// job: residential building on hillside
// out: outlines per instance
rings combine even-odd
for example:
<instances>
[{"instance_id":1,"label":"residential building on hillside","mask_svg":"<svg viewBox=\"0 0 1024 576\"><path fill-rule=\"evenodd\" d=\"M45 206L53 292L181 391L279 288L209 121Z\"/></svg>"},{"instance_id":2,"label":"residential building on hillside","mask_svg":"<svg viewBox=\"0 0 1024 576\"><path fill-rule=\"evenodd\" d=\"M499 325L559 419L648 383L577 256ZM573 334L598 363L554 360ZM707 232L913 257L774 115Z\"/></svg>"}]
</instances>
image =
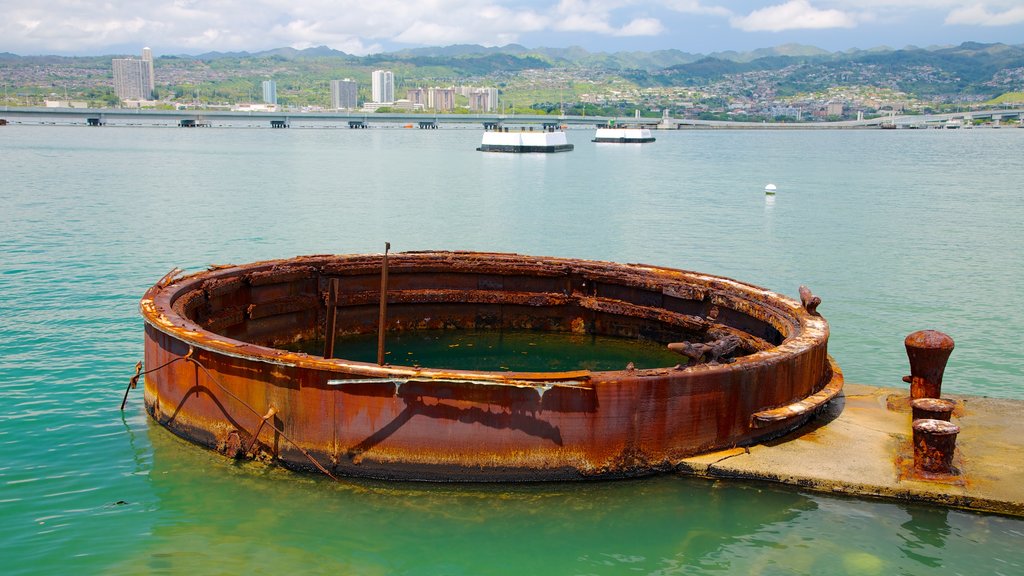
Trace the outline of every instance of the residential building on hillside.
<instances>
[{"instance_id":1,"label":"residential building on hillside","mask_svg":"<svg viewBox=\"0 0 1024 576\"><path fill-rule=\"evenodd\" d=\"M426 108L438 111L450 111L454 110L455 100L455 88L444 88L432 87L427 92L427 99Z\"/></svg>"},{"instance_id":2,"label":"residential building on hillside","mask_svg":"<svg viewBox=\"0 0 1024 576\"><path fill-rule=\"evenodd\" d=\"M407 99L415 105L418 109L422 109L438 111L454 111L457 88L440 88L436 87L426 88L418 87L407 90Z\"/></svg>"},{"instance_id":3,"label":"residential building on hillside","mask_svg":"<svg viewBox=\"0 0 1024 576\"><path fill-rule=\"evenodd\" d=\"M474 88L467 94L469 98L469 106L470 110L477 111L489 112L493 111L497 108L498 92L497 88L490 87L484 88Z\"/></svg>"},{"instance_id":4,"label":"residential building on hillside","mask_svg":"<svg viewBox=\"0 0 1024 576\"><path fill-rule=\"evenodd\" d=\"M420 105L421 108L425 108L427 101L427 90L421 87L412 88L407 91L407 99L413 103Z\"/></svg>"}]
</instances>

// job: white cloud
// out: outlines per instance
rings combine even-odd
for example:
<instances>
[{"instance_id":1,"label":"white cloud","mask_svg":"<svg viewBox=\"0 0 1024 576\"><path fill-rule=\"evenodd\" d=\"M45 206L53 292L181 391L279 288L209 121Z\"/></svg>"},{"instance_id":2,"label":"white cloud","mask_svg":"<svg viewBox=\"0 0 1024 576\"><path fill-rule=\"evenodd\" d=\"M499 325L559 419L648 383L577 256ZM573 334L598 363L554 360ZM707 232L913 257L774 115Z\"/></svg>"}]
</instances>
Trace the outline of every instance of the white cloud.
<instances>
[{"instance_id":1,"label":"white cloud","mask_svg":"<svg viewBox=\"0 0 1024 576\"><path fill-rule=\"evenodd\" d=\"M461 27L431 22L413 22L411 26L393 38L399 42L414 44L439 45L462 43L470 41L474 34L472 30L466 30Z\"/></svg>"},{"instance_id":2,"label":"white cloud","mask_svg":"<svg viewBox=\"0 0 1024 576\"><path fill-rule=\"evenodd\" d=\"M975 0L822 0L828 1L830 5L839 9L846 9L851 10L867 8L901 9L909 11L936 10L942 11L970 6L982 3L989 6L1007 9L1020 5L1020 0L986 0L982 2Z\"/></svg>"},{"instance_id":3,"label":"white cloud","mask_svg":"<svg viewBox=\"0 0 1024 576\"><path fill-rule=\"evenodd\" d=\"M1006 26L1024 23L1024 7L1019 6L1002 11L990 11L989 7L983 4L976 4L956 9L949 13L944 24L952 25Z\"/></svg>"},{"instance_id":4,"label":"white cloud","mask_svg":"<svg viewBox=\"0 0 1024 576\"><path fill-rule=\"evenodd\" d=\"M150 45L156 54L243 50L253 51L284 46L303 47L323 45L357 55L395 48L396 44L429 45L473 43L491 46L523 41L526 36L533 44L558 46L569 33L575 42L605 51L629 43L615 39L661 37L660 43L710 43L721 47L742 31L778 31L861 27L867 35L884 27L900 38L923 34L914 28L924 21L945 21L948 25L976 27L970 37L947 41L980 40L1024 23L1024 0L482 0L468 7L464 0L139 0L51 0L45 3L22 0L0 0L4 15L0 22L0 50L25 54L58 53L96 54L124 51L125 47ZM941 26L933 26L929 32L943 42ZM893 43L893 39L868 36L870 42ZM636 40L633 45L653 45L652 40ZM730 22L732 30L722 27L719 19Z\"/></svg>"},{"instance_id":5,"label":"white cloud","mask_svg":"<svg viewBox=\"0 0 1024 576\"><path fill-rule=\"evenodd\" d=\"M631 36L655 36L664 32L664 27L659 20L652 18L636 18L618 30L613 35L622 37Z\"/></svg>"},{"instance_id":6,"label":"white cloud","mask_svg":"<svg viewBox=\"0 0 1024 576\"><path fill-rule=\"evenodd\" d=\"M0 50L31 54L58 52L88 53L103 50L109 46L151 45L157 54L190 51L258 50L283 46L327 46L358 55L380 49L380 41L426 44L477 43L491 45L517 41L520 34L551 29L556 5L550 0L536 9L508 4L509 0L486 0L468 10L463 0L420 0L411 3L404 0L306 0L288 3L281 0L152 0L148 2L56 0L44 4L0 0L0 4L12 4L0 21ZM614 33L614 27L603 32Z\"/></svg>"},{"instance_id":7,"label":"white cloud","mask_svg":"<svg viewBox=\"0 0 1024 576\"><path fill-rule=\"evenodd\" d=\"M712 15L726 17L732 16L733 12L727 8L718 6L705 6L698 0L666 0L664 5L671 10L682 13L702 15Z\"/></svg>"},{"instance_id":8,"label":"white cloud","mask_svg":"<svg viewBox=\"0 0 1024 576\"><path fill-rule=\"evenodd\" d=\"M24 31L29 32L33 32L42 24L42 20L36 19L31 20L21 20L17 22L17 25L21 27Z\"/></svg>"},{"instance_id":9,"label":"white cloud","mask_svg":"<svg viewBox=\"0 0 1024 576\"><path fill-rule=\"evenodd\" d=\"M565 32L589 32L603 34L611 34L612 28L605 19L598 16L587 14L571 14L558 19L552 29Z\"/></svg>"},{"instance_id":10,"label":"white cloud","mask_svg":"<svg viewBox=\"0 0 1024 576\"><path fill-rule=\"evenodd\" d=\"M807 29L851 28L856 25L856 18L849 13L834 9L828 10L821 10L814 7L806 0L791 0L784 4L776 5L756 10L745 16L731 17L730 22L733 27L746 31L762 31L779 32L788 30Z\"/></svg>"},{"instance_id":11,"label":"white cloud","mask_svg":"<svg viewBox=\"0 0 1024 576\"><path fill-rule=\"evenodd\" d=\"M555 8L555 19L553 25L554 30L573 32L594 32L604 34L612 33L612 27L608 22L610 15L610 11L608 7L599 2L588 2L584 0L561 0Z\"/></svg>"},{"instance_id":12,"label":"white cloud","mask_svg":"<svg viewBox=\"0 0 1024 576\"><path fill-rule=\"evenodd\" d=\"M435 4L445 3L449 6L437 8L440 12L418 12L403 20L406 27L390 37L394 41L413 44L436 45L446 45L460 43L475 43L489 46L506 44L517 41L520 34L546 29L550 23L549 18L530 10L512 10L496 4L483 5L473 10L463 10L461 0L435 0Z\"/></svg>"},{"instance_id":13,"label":"white cloud","mask_svg":"<svg viewBox=\"0 0 1024 576\"><path fill-rule=\"evenodd\" d=\"M555 9L555 15L552 20L552 29L567 32L585 32L622 37L631 36L654 36L663 32L664 28L659 20L649 17L635 18L621 27L616 27L611 23L613 11L631 5L630 0L561 0Z\"/></svg>"}]
</instances>

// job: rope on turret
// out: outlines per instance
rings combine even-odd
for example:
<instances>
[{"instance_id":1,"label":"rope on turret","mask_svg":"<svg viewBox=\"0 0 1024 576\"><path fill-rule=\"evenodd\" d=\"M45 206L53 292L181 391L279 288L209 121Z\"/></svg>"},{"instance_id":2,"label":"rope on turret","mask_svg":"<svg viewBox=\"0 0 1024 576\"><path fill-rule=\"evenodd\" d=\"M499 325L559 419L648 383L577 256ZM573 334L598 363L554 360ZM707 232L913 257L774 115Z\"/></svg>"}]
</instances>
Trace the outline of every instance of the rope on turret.
<instances>
[{"instance_id":1,"label":"rope on turret","mask_svg":"<svg viewBox=\"0 0 1024 576\"><path fill-rule=\"evenodd\" d=\"M297 449L321 472L336 482L341 481L329 471L310 454L288 436L270 420L276 413L276 409L269 410L266 415L262 414L232 392L218 380L203 364L193 357L194 348L190 347L187 354L169 361L162 365L146 371L141 371L142 362L136 363L136 373L131 379L128 389L125 393L125 401L129 390L133 389L137 383L139 376L159 370L181 360L194 364L206 374L207 378L223 391L227 395L246 408L261 420L257 434L261 431L264 425L268 427L278 434ZM253 435L250 447L256 442L256 435ZM122 402L122 411L125 406Z\"/></svg>"}]
</instances>

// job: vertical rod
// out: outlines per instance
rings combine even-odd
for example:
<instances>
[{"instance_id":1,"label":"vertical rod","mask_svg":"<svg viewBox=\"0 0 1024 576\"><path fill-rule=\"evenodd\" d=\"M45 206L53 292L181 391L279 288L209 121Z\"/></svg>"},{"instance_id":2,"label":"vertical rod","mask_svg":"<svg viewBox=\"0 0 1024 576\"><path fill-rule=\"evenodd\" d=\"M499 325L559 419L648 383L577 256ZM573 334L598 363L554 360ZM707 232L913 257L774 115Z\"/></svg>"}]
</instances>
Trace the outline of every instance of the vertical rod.
<instances>
[{"instance_id":1,"label":"vertical rod","mask_svg":"<svg viewBox=\"0 0 1024 576\"><path fill-rule=\"evenodd\" d=\"M270 406L268 410L261 420L259 425L254 433L250 442L242 454L247 457L255 444L258 440L258 437L267 421L275 416L277 412L277 408Z\"/></svg>"},{"instance_id":2,"label":"vertical rod","mask_svg":"<svg viewBox=\"0 0 1024 576\"><path fill-rule=\"evenodd\" d=\"M327 302L327 312L325 326L325 341L323 357L327 359L333 358L333 352L335 343L336 327L336 316L339 279L333 277L329 283Z\"/></svg>"},{"instance_id":3,"label":"vertical rod","mask_svg":"<svg viewBox=\"0 0 1024 576\"><path fill-rule=\"evenodd\" d=\"M378 332L378 338L377 361L378 365L384 365L385 345L387 293L388 285L388 254L390 247L390 242L385 242L385 250L382 263L380 297Z\"/></svg>"}]
</instances>

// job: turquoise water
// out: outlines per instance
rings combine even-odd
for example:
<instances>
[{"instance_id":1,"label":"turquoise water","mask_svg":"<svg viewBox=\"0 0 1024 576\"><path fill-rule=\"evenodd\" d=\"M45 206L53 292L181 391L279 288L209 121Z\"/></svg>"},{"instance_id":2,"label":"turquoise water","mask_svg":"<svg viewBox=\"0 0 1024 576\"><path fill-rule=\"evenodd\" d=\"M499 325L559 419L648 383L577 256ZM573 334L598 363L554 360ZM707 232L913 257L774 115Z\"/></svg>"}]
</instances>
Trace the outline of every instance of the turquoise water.
<instances>
[{"instance_id":1,"label":"turquoise water","mask_svg":"<svg viewBox=\"0 0 1024 576\"><path fill-rule=\"evenodd\" d=\"M42 574L68 570L89 574L289 572L383 574L789 574L1024 574L1024 521L941 509L831 497L763 484L719 483L671 477L612 483L507 486L386 485L362 482L336 483L253 464L238 464L184 443L147 421L137 389L123 414L117 408L134 363L142 357L142 326L136 304L144 289L169 270L314 253L379 252L388 240L394 250L475 249L656 264L730 276L794 296L803 282L824 299L819 309L831 324L830 350L851 382L900 387L908 370L902 339L922 327L943 330L956 339L943 390L1024 399L1020 368L1024 263L1020 244L1023 129L956 131L661 132L653 145L593 145L590 130L571 131L574 152L547 156L480 154L478 130L405 130L101 128L11 125L0 128L0 519L4 574ZM768 181L780 187L774 199L761 191Z\"/></svg>"}]
</instances>

